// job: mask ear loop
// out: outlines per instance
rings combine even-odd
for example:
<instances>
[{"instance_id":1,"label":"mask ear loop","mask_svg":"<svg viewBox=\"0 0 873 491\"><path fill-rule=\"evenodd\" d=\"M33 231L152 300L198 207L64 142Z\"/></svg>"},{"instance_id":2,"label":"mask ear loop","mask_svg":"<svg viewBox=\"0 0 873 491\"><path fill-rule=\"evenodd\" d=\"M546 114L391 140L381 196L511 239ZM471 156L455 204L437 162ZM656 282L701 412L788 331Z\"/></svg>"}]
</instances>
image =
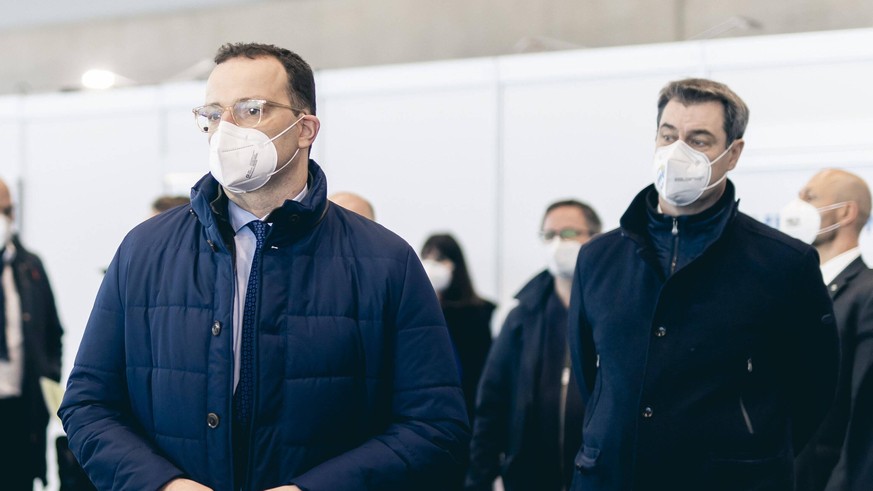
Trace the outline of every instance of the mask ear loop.
<instances>
[{"instance_id":1,"label":"mask ear loop","mask_svg":"<svg viewBox=\"0 0 873 491\"><path fill-rule=\"evenodd\" d=\"M715 182L703 188L702 191L705 191L713 188L717 186L727 178L728 172L725 172L721 178ZM709 163L710 168L719 160L727 154L733 146L734 143L732 142L725 151Z\"/></svg>"},{"instance_id":2,"label":"mask ear loop","mask_svg":"<svg viewBox=\"0 0 873 491\"><path fill-rule=\"evenodd\" d=\"M841 208L847 205L849 201L844 201L822 207L816 209L819 213L836 209ZM841 226L839 221L831 225L823 228L818 231L816 235L820 235L835 230Z\"/></svg>"}]
</instances>

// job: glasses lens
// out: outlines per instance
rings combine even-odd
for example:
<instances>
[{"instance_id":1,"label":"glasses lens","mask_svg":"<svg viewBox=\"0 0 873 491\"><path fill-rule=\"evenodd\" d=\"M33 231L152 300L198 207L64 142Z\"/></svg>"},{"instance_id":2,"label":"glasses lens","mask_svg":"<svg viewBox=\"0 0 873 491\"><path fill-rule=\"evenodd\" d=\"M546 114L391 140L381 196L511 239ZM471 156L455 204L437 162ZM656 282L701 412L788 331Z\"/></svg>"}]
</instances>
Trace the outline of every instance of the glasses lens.
<instances>
[{"instance_id":1,"label":"glasses lens","mask_svg":"<svg viewBox=\"0 0 873 491\"><path fill-rule=\"evenodd\" d=\"M223 111L222 107L215 105L198 107L194 110L195 120L198 128L203 132L211 132L215 130L220 122Z\"/></svg>"},{"instance_id":2,"label":"glasses lens","mask_svg":"<svg viewBox=\"0 0 873 491\"><path fill-rule=\"evenodd\" d=\"M564 240L574 239L582 235L582 231L575 229L564 229L559 232L560 237Z\"/></svg>"},{"instance_id":3,"label":"glasses lens","mask_svg":"<svg viewBox=\"0 0 873 491\"><path fill-rule=\"evenodd\" d=\"M234 104L233 111L234 118L237 124L242 127L252 128L257 126L260 123L262 114L264 107L264 101L260 100L243 100Z\"/></svg>"}]
</instances>

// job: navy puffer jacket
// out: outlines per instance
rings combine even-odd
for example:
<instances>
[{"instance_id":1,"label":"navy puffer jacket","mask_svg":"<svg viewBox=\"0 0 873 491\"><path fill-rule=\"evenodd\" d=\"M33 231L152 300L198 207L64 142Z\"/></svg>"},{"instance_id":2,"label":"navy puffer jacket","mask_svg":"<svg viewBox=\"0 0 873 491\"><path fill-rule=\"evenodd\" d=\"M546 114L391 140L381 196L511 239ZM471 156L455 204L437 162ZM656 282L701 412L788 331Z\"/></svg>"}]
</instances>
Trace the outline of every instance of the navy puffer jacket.
<instances>
[{"instance_id":1,"label":"navy puffer jacket","mask_svg":"<svg viewBox=\"0 0 873 491\"><path fill-rule=\"evenodd\" d=\"M438 302L414 251L401 239L376 223L327 203L325 177L320 168L310 160L309 195L301 202L288 201L268 217L273 224L263 254L256 346L256 401L247 489L261 490L291 483L310 491L435 489L457 475L467 447L469 431L451 347ZM60 411L73 451L100 490L156 490L173 478L184 476L216 490L232 490L234 480L231 436L233 371L232 314L234 279L233 235L227 220L227 199L209 174L192 189L192 207L180 207L149 220L129 232L110 265L91 314Z\"/></svg>"}]
</instances>

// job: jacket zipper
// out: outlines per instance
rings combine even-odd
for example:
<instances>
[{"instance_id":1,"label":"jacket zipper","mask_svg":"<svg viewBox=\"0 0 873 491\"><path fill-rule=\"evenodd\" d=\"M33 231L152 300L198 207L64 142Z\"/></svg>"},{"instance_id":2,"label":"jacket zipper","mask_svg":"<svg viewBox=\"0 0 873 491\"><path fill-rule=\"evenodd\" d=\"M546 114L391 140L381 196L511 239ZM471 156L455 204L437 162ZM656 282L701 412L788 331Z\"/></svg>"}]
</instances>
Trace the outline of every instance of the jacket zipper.
<instances>
[{"instance_id":1,"label":"jacket zipper","mask_svg":"<svg viewBox=\"0 0 873 491\"><path fill-rule=\"evenodd\" d=\"M679 241L678 218L673 216L673 225L671 233L674 237L674 243L673 252L670 269L671 276L675 271L677 266L678 261L679 247Z\"/></svg>"}]
</instances>

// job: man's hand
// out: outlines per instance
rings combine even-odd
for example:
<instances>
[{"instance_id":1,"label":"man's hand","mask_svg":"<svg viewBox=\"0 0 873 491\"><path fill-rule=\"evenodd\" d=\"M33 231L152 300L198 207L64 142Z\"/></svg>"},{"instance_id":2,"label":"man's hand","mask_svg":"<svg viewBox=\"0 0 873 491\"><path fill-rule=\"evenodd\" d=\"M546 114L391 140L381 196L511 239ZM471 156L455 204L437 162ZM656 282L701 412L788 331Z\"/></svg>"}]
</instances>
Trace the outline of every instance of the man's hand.
<instances>
[{"instance_id":1,"label":"man's hand","mask_svg":"<svg viewBox=\"0 0 873 491\"><path fill-rule=\"evenodd\" d=\"M158 491L213 491L213 490L194 481L186 479L178 478L169 482Z\"/></svg>"},{"instance_id":2,"label":"man's hand","mask_svg":"<svg viewBox=\"0 0 873 491\"><path fill-rule=\"evenodd\" d=\"M295 485L286 485L288 486L283 486L271 489L265 491L301 491L300 488Z\"/></svg>"}]
</instances>

